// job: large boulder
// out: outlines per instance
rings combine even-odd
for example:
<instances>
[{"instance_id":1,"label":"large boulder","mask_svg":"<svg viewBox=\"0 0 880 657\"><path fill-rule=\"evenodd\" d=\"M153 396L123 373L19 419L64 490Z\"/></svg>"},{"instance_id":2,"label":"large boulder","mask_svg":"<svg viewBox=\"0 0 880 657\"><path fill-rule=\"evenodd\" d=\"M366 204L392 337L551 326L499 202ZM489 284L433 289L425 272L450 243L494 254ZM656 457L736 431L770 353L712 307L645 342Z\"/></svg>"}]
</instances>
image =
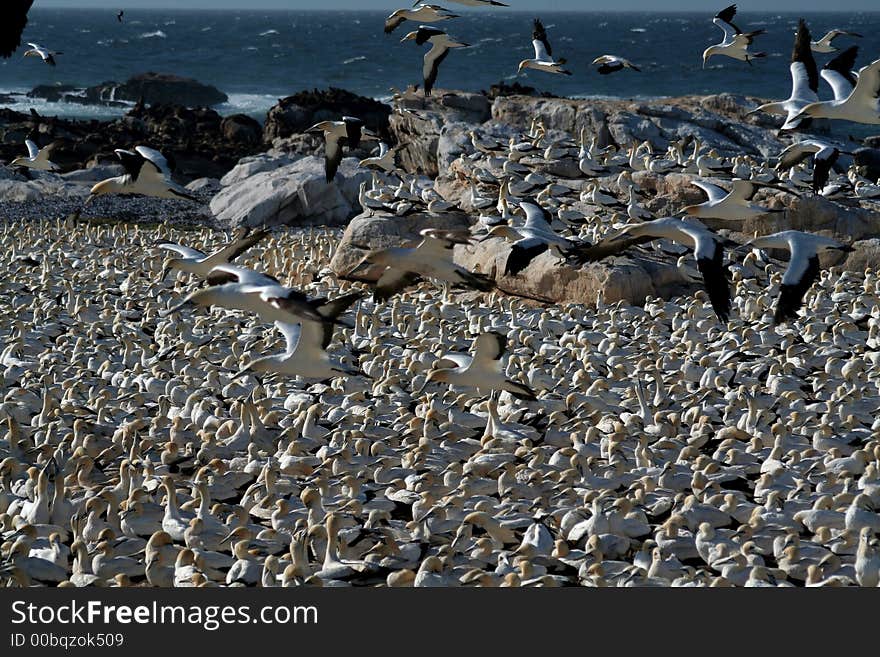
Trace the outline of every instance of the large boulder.
<instances>
[{"instance_id":1,"label":"large boulder","mask_svg":"<svg viewBox=\"0 0 880 657\"><path fill-rule=\"evenodd\" d=\"M343 225L359 211L358 193L360 183L370 180L370 172L358 168L358 162L353 158L343 159L334 182L325 183L324 158L308 155L294 162L242 178L224 188L211 200L210 209L220 224L231 227L244 226L267 226L284 225L309 226L313 225L336 226Z\"/></svg>"},{"instance_id":2,"label":"large boulder","mask_svg":"<svg viewBox=\"0 0 880 657\"><path fill-rule=\"evenodd\" d=\"M388 136L388 124L391 108L387 105L371 98L363 97L345 90L332 87L326 90L306 90L280 100L278 104L270 109L263 130L263 140L268 142L303 132L316 123L327 120L337 121L343 116L353 116L362 119L368 128L387 140Z\"/></svg>"},{"instance_id":3,"label":"large boulder","mask_svg":"<svg viewBox=\"0 0 880 657\"><path fill-rule=\"evenodd\" d=\"M413 246L421 240L420 231L431 228L450 230L470 229L470 220L466 214L458 212L446 212L439 214L420 212L400 217L386 213L366 211L353 219L347 227L335 251L330 266L337 275L345 277L358 265L366 254L375 250L398 246ZM357 280L376 281L381 274L383 267L375 267L358 275Z\"/></svg>"},{"instance_id":4,"label":"large boulder","mask_svg":"<svg viewBox=\"0 0 880 657\"><path fill-rule=\"evenodd\" d=\"M219 105L228 101L228 96L217 88L192 79L171 74L148 72L133 77L124 83L107 82L86 89L85 96L96 101L135 101L142 100L146 103L177 104L191 107Z\"/></svg>"},{"instance_id":5,"label":"large boulder","mask_svg":"<svg viewBox=\"0 0 880 657\"><path fill-rule=\"evenodd\" d=\"M692 283L685 279L674 264L646 256L618 257L580 267L565 263L547 252L535 258L524 271L515 276L504 275L505 264L510 251L510 244L505 240L497 238L465 246L456 246L455 261L468 269L481 272L493 277L502 292L552 303L579 303L594 306L599 302L610 304L620 301L633 304L641 304L649 297L669 297L693 287Z\"/></svg>"}]
</instances>

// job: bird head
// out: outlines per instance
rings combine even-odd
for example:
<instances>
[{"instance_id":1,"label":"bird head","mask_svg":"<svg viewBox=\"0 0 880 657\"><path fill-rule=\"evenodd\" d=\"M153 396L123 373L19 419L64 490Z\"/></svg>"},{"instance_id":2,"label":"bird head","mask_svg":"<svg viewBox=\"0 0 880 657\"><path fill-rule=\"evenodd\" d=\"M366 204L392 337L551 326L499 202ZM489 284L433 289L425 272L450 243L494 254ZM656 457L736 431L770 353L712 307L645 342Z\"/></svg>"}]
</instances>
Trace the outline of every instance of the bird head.
<instances>
[{"instance_id":1,"label":"bird head","mask_svg":"<svg viewBox=\"0 0 880 657\"><path fill-rule=\"evenodd\" d=\"M529 60L522 60L519 64L517 74L521 73L523 70L529 67Z\"/></svg>"},{"instance_id":2,"label":"bird head","mask_svg":"<svg viewBox=\"0 0 880 657\"><path fill-rule=\"evenodd\" d=\"M415 396L420 396L431 382L446 382L448 379L449 369L436 369L429 372L424 383L421 387L415 394Z\"/></svg>"},{"instance_id":3,"label":"bird head","mask_svg":"<svg viewBox=\"0 0 880 657\"><path fill-rule=\"evenodd\" d=\"M685 215L690 216L699 216L699 205L690 205L683 208L681 212Z\"/></svg>"},{"instance_id":4,"label":"bird head","mask_svg":"<svg viewBox=\"0 0 880 657\"><path fill-rule=\"evenodd\" d=\"M412 31L408 33L401 39L400 43L411 40L416 40L418 36L418 32L416 31Z\"/></svg>"},{"instance_id":5,"label":"bird head","mask_svg":"<svg viewBox=\"0 0 880 657\"><path fill-rule=\"evenodd\" d=\"M172 269L176 269L180 259L171 257L173 258L167 258L163 263L163 268L159 280L164 281Z\"/></svg>"},{"instance_id":6,"label":"bird head","mask_svg":"<svg viewBox=\"0 0 880 657\"><path fill-rule=\"evenodd\" d=\"M83 204L88 204L96 197L103 195L111 194L117 192L119 188L118 182L114 179L109 179L96 183L91 189L89 195Z\"/></svg>"},{"instance_id":7,"label":"bird head","mask_svg":"<svg viewBox=\"0 0 880 657\"><path fill-rule=\"evenodd\" d=\"M715 46L711 46L705 50L704 50L702 58L702 68L705 69L708 61L715 53Z\"/></svg>"}]
</instances>

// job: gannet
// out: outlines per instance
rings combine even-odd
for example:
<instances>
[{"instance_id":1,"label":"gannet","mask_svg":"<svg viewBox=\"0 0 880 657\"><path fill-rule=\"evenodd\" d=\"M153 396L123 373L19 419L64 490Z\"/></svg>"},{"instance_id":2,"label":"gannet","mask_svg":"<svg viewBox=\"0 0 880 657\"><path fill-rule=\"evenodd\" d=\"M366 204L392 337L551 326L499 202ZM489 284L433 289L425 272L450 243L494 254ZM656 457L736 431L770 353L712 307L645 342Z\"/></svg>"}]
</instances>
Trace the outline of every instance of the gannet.
<instances>
[{"instance_id":1,"label":"gannet","mask_svg":"<svg viewBox=\"0 0 880 657\"><path fill-rule=\"evenodd\" d=\"M54 172L61 170L58 165L50 161L49 156L49 147L39 149L36 143L29 139L24 142L28 150L28 156L17 157L8 165L12 167L19 166L37 170Z\"/></svg>"},{"instance_id":2,"label":"gannet","mask_svg":"<svg viewBox=\"0 0 880 657\"><path fill-rule=\"evenodd\" d=\"M386 18L384 29L385 33L392 33L396 28L406 20L423 23L430 23L457 18L458 15L451 13L441 6L421 3L417 3L414 9L400 9L396 10Z\"/></svg>"},{"instance_id":3,"label":"gannet","mask_svg":"<svg viewBox=\"0 0 880 657\"><path fill-rule=\"evenodd\" d=\"M494 0L450 0L448 1L467 6L474 7L499 6L506 7L510 5Z\"/></svg>"},{"instance_id":4,"label":"gannet","mask_svg":"<svg viewBox=\"0 0 880 657\"><path fill-rule=\"evenodd\" d=\"M234 239L209 255L200 250L164 240L156 242L154 246L177 253L181 257L169 258L163 263L163 270L159 280L164 280L170 270L174 269L197 275L202 278L208 277L212 270L221 265L228 264L268 235L268 231L262 230L251 232L248 228L243 228Z\"/></svg>"},{"instance_id":5,"label":"gannet","mask_svg":"<svg viewBox=\"0 0 880 657\"><path fill-rule=\"evenodd\" d=\"M339 121L324 121L316 124L305 132L310 133L323 133L325 140L325 179L328 184L333 181L343 156L343 146L353 149L358 147L362 139L377 139L377 136L367 129L363 121L355 117L345 116Z\"/></svg>"},{"instance_id":6,"label":"gannet","mask_svg":"<svg viewBox=\"0 0 880 657\"><path fill-rule=\"evenodd\" d=\"M796 118L807 116L815 118L823 118L848 121L865 124L880 124L880 58L859 70L857 83L848 97L842 100L836 100L822 101L809 104L803 108Z\"/></svg>"},{"instance_id":7,"label":"gannet","mask_svg":"<svg viewBox=\"0 0 880 657\"><path fill-rule=\"evenodd\" d=\"M385 267L377 282L374 291L374 300L383 301L420 281L423 277L482 291L489 291L495 287L494 281L486 275L469 271L454 263L452 259L455 244L470 244L470 233L466 231L450 231L434 229L425 229L419 232L423 239L414 248L396 247L370 252L348 275L355 276L375 265Z\"/></svg>"},{"instance_id":8,"label":"gannet","mask_svg":"<svg viewBox=\"0 0 880 657\"><path fill-rule=\"evenodd\" d=\"M731 305L731 298L727 272L723 264L724 253L723 246L724 240L698 222L691 222L671 217L635 224L628 224L597 244L587 255L590 260L598 260L621 252L634 245L646 243L658 238L666 238L692 249L713 309L720 320L726 322L729 316Z\"/></svg>"},{"instance_id":9,"label":"gannet","mask_svg":"<svg viewBox=\"0 0 880 657\"><path fill-rule=\"evenodd\" d=\"M462 354L443 354L428 375L423 386L415 395L420 395L431 382L443 382L449 385L475 388L481 393L499 391L507 391L520 399L535 400L537 396L530 388L507 378L502 367L502 360L507 348L508 337L494 331L490 331L477 336L473 343L473 356Z\"/></svg>"},{"instance_id":10,"label":"gannet","mask_svg":"<svg viewBox=\"0 0 880 657\"><path fill-rule=\"evenodd\" d=\"M620 71L626 68L639 72L641 69L628 60L615 55L603 55L596 58L592 61L592 65L599 65L597 69L598 73L605 75Z\"/></svg>"},{"instance_id":11,"label":"gannet","mask_svg":"<svg viewBox=\"0 0 880 657\"><path fill-rule=\"evenodd\" d=\"M533 44L535 55L534 59L525 59L519 63L518 73L527 68L551 73L560 74L571 75L571 72L562 68L566 61L565 59L554 60L552 57L552 49L547 38L546 30L540 20L536 18L533 24Z\"/></svg>"},{"instance_id":12,"label":"gannet","mask_svg":"<svg viewBox=\"0 0 880 657\"><path fill-rule=\"evenodd\" d=\"M839 49L833 45L833 41L840 36L849 36L861 38L861 34L849 31L837 29L832 29L820 39L817 41L812 41L810 45L812 50L819 53L825 54L837 52Z\"/></svg>"},{"instance_id":13,"label":"gannet","mask_svg":"<svg viewBox=\"0 0 880 657\"><path fill-rule=\"evenodd\" d=\"M51 66L56 66L55 56L63 54L61 51L52 51L35 43L27 43L31 48L23 53L23 57L38 56L46 63Z\"/></svg>"},{"instance_id":14,"label":"gannet","mask_svg":"<svg viewBox=\"0 0 880 657\"><path fill-rule=\"evenodd\" d=\"M829 179L830 172L841 152L837 147L817 139L809 139L792 144L782 151L779 156L779 161L776 168L782 172L790 169L806 159L812 156L813 160L813 174L812 189L814 193L818 194L824 189Z\"/></svg>"},{"instance_id":15,"label":"gannet","mask_svg":"<svg viewBox=\"0 0 880 657\"><path fill-rule=\"evenodd\" d=\"M85 203L89 203L98 196L109 194L136 194L153 197L199 201L183 187L172 180L170 168L166 159L160 152L146 146L137 146L134 151L118 149L115 152L126 172L124 175L107 179L93 186Z\"/></svg>"},{"instance_id":16,"label":"gannet","mask_svg":"<svg viewBox=\"0 0 880 657\"><path fill-rule=\"evenodd\" d=\"M33 0L5 0L0 11L0 57L9 58L20 45L22 33L28 21L27 14L33 4Z\"/></svg>"},{"instance_id":17,"label":"gannet","mask_svg":"<svg viewBox=\"0 0 880 657\"><path fill-rule=\"evenodd\" d=\"M469 44L457 42L451 39L446 33L441 30L421 25L418 30L408 33L400 41L415 40L417 45L432 44L431 48L423 57L423 79L425 96L430 96L438 75L440 65L448 55L451 49L468 47Z\"/></svg>"},{"instance_id":18,"label":"gannet","mask_svg":"<svg viewBox=\"0 0 880 657\"><path fill-rule=\"evenodd\" d=\"M748 49L755 37L763 34L767 31L762 29L744 34L736 25L731 22L736 13L736 7L734 3L720 12L713 19L713 23L719 27L724 33L724 39L721 43L708 47L703 54L703 69L711 56L722 55L751 64L751 59L766 57L766 52L753 52Z\"/></svg>"},{"instance_id":19,"label":"gannet","mask_svg":"<svg viewBox=\"0 0 880 657\"><path fill-rule=\"evenodd\" d=\"M788 250L791 254L789 264L783 276L774 314L774 323L779 324L798 317L797 313L803 304L803 300L806 293L818 278L820 272L819 253L828 251L853 252L853 248L830 238L794 230L788 230L756 238L747 243L744 248L766 249L771 248Z\"/></svg>"},{"instance_id":20,"label":"gannet","mask_svg":"<svg viewBox=\"0 0 880 657\"><path fill-rule=\"evenodd\" d=\"M733 186L729 192L719 186L703 180L695 180L691 183L703 190L708 195L708 200L701 204L687 206L681 211L685 214L700 218L710 218L728 220L742 220L756 217L771 213L785 211L768 208L751 203L751 199L759 188L764 186L776 188L772 185L755 183L749 180L736 179L732 180Z\"/></svg>"},{"instance_id":21,"label":"gannet","mask_svg":"<svg viewBox=\"0 0 880 657\"><path fill-rule=\"evenodd\" d=\"M167 316L190 304L206 307L219 306L228 309L248 311L256 314L265 322L295 323L305 320L321 323L333 322L332 318L339 314L336 310L336 301L322 298L310 299L302 292L284 286L275 278L246 268L233 265L219 265L212 270L206 278L207 287L194 291L176 305L160 312L160 316Z\"/></svg>"},{"instance_id":22,"label":"gannet","mask_svg":"<svg viewBox=\"0 0 880 657\"><path fill-rule=\"evenodd\" d=\"M786 130L803 127L804 119L793 121L792 117L796 116L807 104L819 101L818 93L819 75L817 67L810 48L810 33L805 21L800 19L791 59L790 70L792 85L791 96L785 101L766 103L749 112L750 114L761 111L786 116L786 120L781 129Z\"/></svg>"},{"instance_id":23,"label":"gannet","mask_svg":"<svg viewBox=\"0 0 880 657\"><path fill-rule=\"evenodd\" d=\"M326 316L327 322L303 321L297 324L276 322L276 328L285 336L286 346L285 351L279 354L260 357L249 362L232 378L235 379L250 373L273 373L304 378L325 380L344 375L358 375L359 372L332 360L326 350L332 339L335 326L333 320L362 296L362 292L355 292L334 299L331 312ZM270 299L269 303L284 307L285 299Z\"/></svg>"}]
</instances>

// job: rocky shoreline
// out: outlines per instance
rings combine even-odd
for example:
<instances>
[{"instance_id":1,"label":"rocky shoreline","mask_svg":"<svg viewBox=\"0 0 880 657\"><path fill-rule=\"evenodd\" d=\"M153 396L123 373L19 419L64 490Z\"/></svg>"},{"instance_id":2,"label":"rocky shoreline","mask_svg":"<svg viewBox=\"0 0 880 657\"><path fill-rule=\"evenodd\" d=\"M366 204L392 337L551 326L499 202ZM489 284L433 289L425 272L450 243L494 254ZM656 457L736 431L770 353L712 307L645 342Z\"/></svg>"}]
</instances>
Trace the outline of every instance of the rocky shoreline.
<instances>
[{"instance_id":1,"label":"rocky shoreline","mask_svg":"<svg viewBox=\"0 0 880 657\"><path fill-rule=\"evenodd\" d=\"M204 203L122 198L102 199L89 208L89 215L123 221L192 223L228 228L239 226L346 227L355 232L364 221L373 232L373 247L411 240L418 232L392 212L378 233L370 219L377 211L362 208L361 186L382 181L356 164L374 148L369 142L347 155L333 184L323 181L323 142L304 131L315 123L345 115L358 116L387 143L398 148L397 163L404 172L418 176L410 187L430 193L474 222L480 213L473 198L497 197L500 180L491 170L494 156L476 151L473 139L505 147L510 141L521 141L538 117L549 139L573 143L583 134L595 138L598 148L643 144L652 153L664 153L673 143L701 144L704 152L721 159L749 158L772 166L775 156L799 136L779 133L780 118L747 113L763 100L727 94L663 99L652 103L629 100L577 100L542 96L530 88L497 86L484 93L437 90L429 100L411 90L396 94L394 107L338 89L304 91L280 100L262 123L243 115L222 117L211 108L139 102L122 118L112 121L72 121L0 110L0 159L8 162L22 152L25 137L52 148L52 159L62 166L62 175L37 173L31 181L5 168L0 185L3 218L14 221L65 216L79 207L91 183L120 172L112 150L146 143L165 153L175 168L175 177L190 188ZM640 302L652 295L668 296L686 284L674 267L638 258L569 271L549 258L522 277L496 277L502 290L539 300L592 302L602 293L607 301ZM846 266L856 268L874 263L880 241L880 217L876 200L832 200L806 194L800 198L768 189L757 196L779 212L736 227L710 221L706 224L739 239L792 226L858 243ZM549 150L531 153L520 162L532 179L561 190L565 212L596 219L605 210L578 199L590 180L618 195L617 168L591 178L580 172L575 152L553 153ZM645 170L632 175L644 196L642 203L655 216L673 215L703 197L692 181L698 177L694 171L665 173ZM846 151L837 164L841 173L851 165L870 181L880 177L880 154L874 141L833 140L822 125L815 128ZM496 240L488 247L463 250L456 256L469 267L499 262L505 247ZM418 197L399 214L418 212L424 225L443 225ZM338 253L341 263L360 254L344 255L346 239ZM337 274L346 276L346 266L338 265Z\"/></svg>"}]
</instances>

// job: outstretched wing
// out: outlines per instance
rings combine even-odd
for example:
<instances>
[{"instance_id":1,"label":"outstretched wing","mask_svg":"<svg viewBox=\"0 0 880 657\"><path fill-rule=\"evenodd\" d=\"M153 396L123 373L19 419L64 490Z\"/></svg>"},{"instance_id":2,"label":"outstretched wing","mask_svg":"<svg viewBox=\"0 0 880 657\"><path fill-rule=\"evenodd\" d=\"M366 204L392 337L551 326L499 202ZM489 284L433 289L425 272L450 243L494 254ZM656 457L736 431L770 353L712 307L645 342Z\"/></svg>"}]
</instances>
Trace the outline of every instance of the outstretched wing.
<instances>
[{"instance_id":1,"label":"outstretched wing","mask_svg":"<svg viewBox=\"0 0 880 657\"><path fill-rule=\"evenodd\" d=\"M171 173L171 168L165 156L155 149L145 146L139 145L134 150L155 168L157 174L163 177L170 177Z\"/></svg>"},{"instance_id":2,"label":"outstretched wing","mask_svg":"<svg viewBox=\"0 0 880 657\"><path fill-rule=\"evenodd\" d=\"M35 159L39 153L39 149L36 143L29 139L25 141L28 152L28 154L31 159Z\"/></svg>"},{"instance_id":3,"label":"outstretched wing","mask_svg":"<svg viewBox=\"0 0 880 657\"><path fill-rule=\"evenodd\" d=\"M239 236L211 255L210 259L214 261L219 265L233 261L240 255L267 236L268 232L264 230L260 230L250 233L246 230L240 233Z\"/></svg>"},{"instance_id":4,"label":"outstretched wing","mask_svg":"<svg viewBox=\"0 0 880 657\"><path fill-rule=\"evenodd\" d=\"M153 245L159 248L175 252L184 257L190 259L202 259L206 254L200 250L175 243L168 241L158 241Z\"/></svg>"},{"instance_id":5,"label":"outstretched wing","mask_svg":"<svg viewBox=\"0 0 880 657\"><path fill-rule=\"evenodd\" d=\"M850 95L858 80L853 71L859 50L859 46L851 46L827 63L821 73L822 78L830 85L834 94L835 100L844 100Z\"/></svg>"},{"instance_id":6,"label":"outstretched wing","mask_svg":"<svg viewBox=\"0 0 880 657\"><path fill-rule=\"evenodd\" d=\"M790 70L792 79L792 97L802 99L815 99L818 92L819 76L817 65L812 54L810 32L805 21L800 19L792 54Z\"/></svg>"},{"instance_id":7,"label":"outstretched wing","mask_svg":"<svg viewBox=\"0 0 880 657\"><path fill-rule=\"evenodd\" d=\"M500 333L493 331L480 334L474 341L474 359L480 361L495 361L500 359L504 354L507 348L508 338Z\"/></svg>"},{"instance_id":8,"label":"outstretched wing","mask_svg":"<svg viewBox=\"0 0 880 657\"><path fill-rule=\"evenodd\" d=\"M547 37L546 31L540 19L535 18L533 24L533 44L535 51L535 58L540 61L552 61L552 48Z\"/></svg>"},{"instance_id":9,"label":"outstretched wing","mask_svg":"<svg viewBox=\"0 0 880 657\"><path fill-rule=\"evenodd\" d=\"M737 6L734 4L727 7L714 16L713 22L721 28L725 34L725 40L731 40L737 35L743 33L732 21L737 11Z\"/></svg>"},{"instance_id":10,"label":"outstretched wing","mask_svg":"<svg viewBox=\"0 0 880 657\"><path fill-rule=\"evenodd\" d=\"M698 187L706 193L708 197L708 201L714 203L719 202L728 196L728 192L722 188L706 181L700 180L693 180L692 184Z\"/></svg>"}]
</instances>

